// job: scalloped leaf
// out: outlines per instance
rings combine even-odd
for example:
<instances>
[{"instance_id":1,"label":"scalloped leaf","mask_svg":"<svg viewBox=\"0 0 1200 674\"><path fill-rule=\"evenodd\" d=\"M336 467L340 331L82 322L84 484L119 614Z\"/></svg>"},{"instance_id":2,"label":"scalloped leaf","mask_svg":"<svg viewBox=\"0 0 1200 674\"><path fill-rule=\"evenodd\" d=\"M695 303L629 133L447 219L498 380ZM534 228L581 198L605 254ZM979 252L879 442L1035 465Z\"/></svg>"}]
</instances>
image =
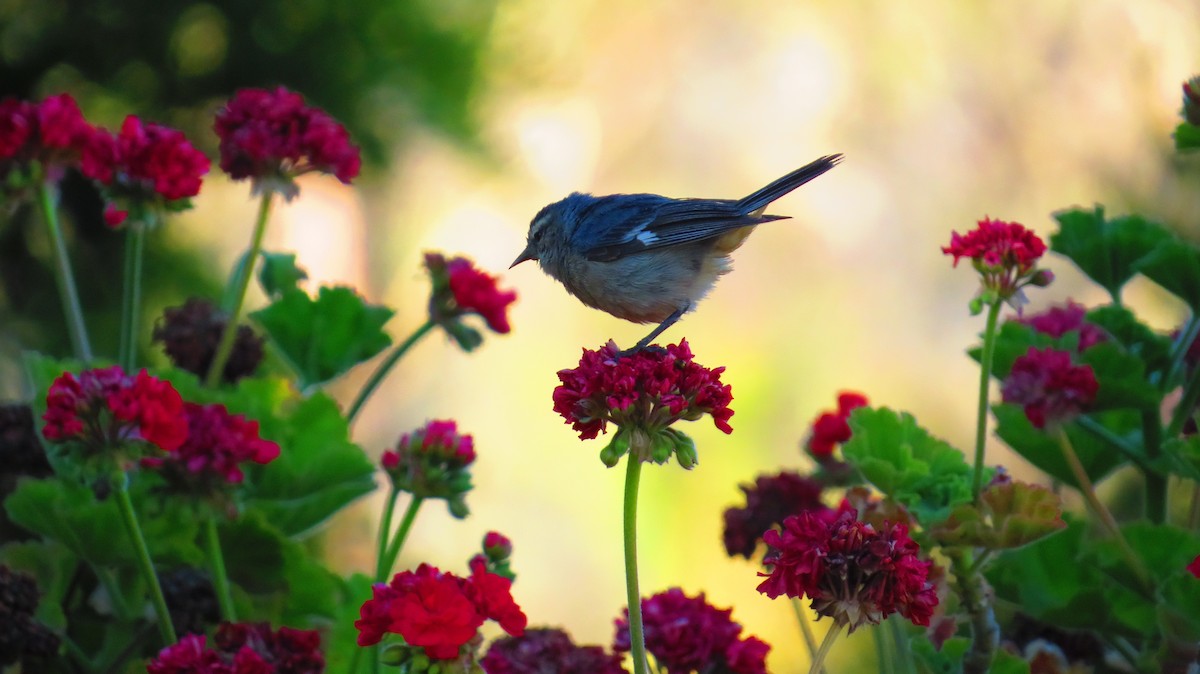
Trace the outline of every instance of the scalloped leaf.
<instances>
[{"instance_id":1,"label":"scalloped leaf","mask_svg":"<svg viewBox=\"0 0 1200 674\"><path fill-rule=\"evenodd\" d=\"M278 298L265 308L251 314L269 336L300 377L301 388L328 381L382 352L391 344L391 339L382 329L394 313L389 307L368 304L353 288L343 286L319 288L316 300L298 288L285 289Z\"/></svg>"},{"instance_id":2,"label":"scalloped leaf","mask_svg":"<svg viewBox=\"0 0 1200 674\"><path fill-rule=\"evenodd\" d=\"M943 441L934 437L918 425L914 417L885 408L863 408L854 409L849 419L853 437L843 446L843 456L862 472L864 476L885 494L904 505L921 523L943 520L955 506L971 501L971 467L964 461L962 452Z\"/></svg>"},{"instance_id":3,"label":"scalloped leaf","mask_svg":"<svg viewBox=\"0 0 1200 674\"><path fill-rule=\"evenodd\" d=\"M296 264L296 253L278 253L263 251L263 263L259 270L259 282L265 293L270 297L275 298L281 296L284 292L298 288L299 282L308 278L308 272Z\"/></svg>"},{"instance_id":4,"label":"scalloped leaf","mask_svg":"<svg viewBox=\"0 0 1200 674\"><path fill-rule=\"evenodd\" d=\"M1121 216L1110 220L1105 218L1103 207L1098 205L1091 212L1078 207L1053 214L1060 225L1060 230L1049 238L1052 250L1069 258L1089 277L1107 290L1114 299L1119 298L1121 289L1140 269L1137 262L1162 242L1173 238L1172 234L1160 224L1136 215Z\"/></svg>"},{"instance_id":5,"label":"scalloped leaf","mask_svg":"<svg viewBox=\"0 0 1200 674\"><path fill-rule=\"evenodd\" d=\"M1138 262L1138 271L1188 304L1194 314L1200 311L1200 247L1178 239L1172 238L1160 242L1151 252Z\"/></svg>"},{"instance_id":6,"label":"scalloped leaf","mask_svg":"<svg viewBox=\"0 0 1200 674\"><path fill-rule=\"evenodd\" d=\"M982 547L994 550L1019 548L1050 535L1066 527L1062 517L1061 499L1044 487L1018 482L991 485L980 493L980 506L969 504L957 506L946 521L931 528L931 535L944 545Z\"/></svg>"}]
</instances>

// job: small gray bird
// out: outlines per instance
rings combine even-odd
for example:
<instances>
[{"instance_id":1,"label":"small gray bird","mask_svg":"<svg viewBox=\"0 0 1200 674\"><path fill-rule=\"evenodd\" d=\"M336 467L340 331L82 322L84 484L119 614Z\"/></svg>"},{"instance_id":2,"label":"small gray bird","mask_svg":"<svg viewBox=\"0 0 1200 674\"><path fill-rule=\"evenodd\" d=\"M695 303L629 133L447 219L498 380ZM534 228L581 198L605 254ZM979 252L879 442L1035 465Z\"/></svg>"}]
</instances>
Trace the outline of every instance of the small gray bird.
<instances>
[{"instance_id":1,"label":"small gray bird","mask_svg":"<svg viewBox=\"0 0 1200 674\"><path fill-rule=\"evenodd\" d=\"M740 246L757 225L789 217L764 214L766 206L839 164L842 154L825 156L780 178L740 200L712 199L676 199L650 194L620 194L598 197L577 192L542 209L531 221L525 248L509 268L528 260L537 260L544 272L563 283L567 290L587 305L636 323L660 323L628 353L643 349L709 293L719 277L731 270L730 254Z\"/></svg>"}]
</instances>

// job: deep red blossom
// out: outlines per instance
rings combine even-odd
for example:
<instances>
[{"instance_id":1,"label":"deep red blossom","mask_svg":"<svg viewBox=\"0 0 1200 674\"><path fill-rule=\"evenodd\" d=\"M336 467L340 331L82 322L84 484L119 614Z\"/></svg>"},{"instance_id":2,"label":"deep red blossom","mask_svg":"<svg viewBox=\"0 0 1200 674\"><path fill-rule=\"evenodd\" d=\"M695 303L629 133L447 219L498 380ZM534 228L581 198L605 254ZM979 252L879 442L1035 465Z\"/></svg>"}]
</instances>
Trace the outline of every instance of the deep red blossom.
<instances>
[{"instance_id":1,"label":"deep red blossom","mask_svg":"<svg viewBox=\"0 0 1200 674\"><path fill-rule=\"evenodd\" d=\"M206 647L206 639L205 635L189 634L184 636L175 644L162 649L158 654L147 666L147 674L234 674L233 666L218 652Z\"/></svg>"},{"instance_id":2,"label":"deep red blossom","mask_svg":"<svg viewBox=\"0 0 1200 674\"><path fill-rule=\"evenodd\" d=\"M250 178L258 181L274 179L283 181L291 187L287 190L294 194L292 179L302 174L314 171L333 175L347 185L358 175L361 165L359 150L351 141L344 127L322 110L307 105L300 94L279 87L273 90L257 89L240 89L216 115L214 128L220 140L220 167L236 180Z\"/></svg>"},{"instance_id":3,"label":"deep red blossom","mask_svg":"<svg viewBox=\"0 0 1200 674\"><path fill-rule=\"evenodd\" d=\"M1001 389L1004 402L1022 405L1029 421L1037 428L1043 428L1048 424L1062 423L1078 415L1095 399L1099 386L1091 367L1086 365L1073 365L1071 353L1048 348L1040 350L1031 346L1025 354L1017 358Z\"/></svg>"},{"instance_id":4,"label":"deep red blossom","mask_svg":"<svg viewBox=\"0 0 1200 674\"><path fill-rule=\"evenodd\" d=\"M686 674L709 671L732 671L738 674L765 674L765 659L769 646L755 637L740 638L742 626L731 619L731 609L718 609L707 603L704 593L689 598L680 588L673 588L641 601L646 650L654 656L656 662L670 674ZM614 651L629 651L631 647L627 609L624 618L617 619Z\"/></svg>"},{"instance_id":5,"label":"deep red blossom","mask_svg":"<svg viewBox=\"0 0 1200 674\"><path fill-rule=\"evenodd\" d=\"M409 646L422 648L431 659L457 659L461 648L475 637L480 626L488 619L496 620L505 631L514 636L523 634L526 621L525 616L511 598L511 581L487 572L475 573L465 579L423 563L416 571L406 571L395 575L388 585L375 585L373 597L362 605L356 627L359 631L358 644L363 647L378 643L386 633L398 633Z\"/></svg>"},{"instance_id":6,"label":"deep red blossom","mask_svg":"<svg viewBox=\"0 0 1200 674\"><path fill-rule=\"evenodd\" d=\"M836 447L850 439L851 430L847 421L852 410L868 405L868 400L864 395L854 392L843 392L838 395L838 410L821 413L813 423L810 435L805 445L810 454L819 459L831 457Z\"/></svg>"},{"instance_id":7,"label":"deep red blossom","mask_svg":"<svg viewBox=\"0 0 1200 674\"><path fill-rule=\"evenodd\" d=\"M764 533L790 516L809 511L832 514L833 510L820 501L823 485L818 481L790 471L785 471L773 476L765 475L757 477L754 484L740 486L746 497L745 506L728 508L725 512L723 540L728 556L740 555L748 559L752 557Z\"/></svg>"},{"instance_id":8,"label":"deep red blossom","mask_svg":"<svg viewBox=\"0 0 1200 674\"><path fill-rule=\"evenodd\" d=\"M449 276L449 284L457 304L462 310L475 312L484 318L490 328L497 333L505 334L511 330L507 314L508 306L516 301L517 295L515 291L502 291L497 288L497 277L477 269L468 259L458 257L447 261L447 269Z\"/></svg>"},{"instance_id":9,"label":"deep red blossom","mask_svg":"<svg viewBox=\"0 0 1200 674\"><path fill-rule=\"evenodd\" d=\"M452 514L461 519L469 512L464 499L471 488L469 469L476 457L472 435L458 432L456 422L452 420L433 420L415 431L401 435L394 449L383 453L381 462L394 488L420 497L445 499Z\"/></svg>"},{"instance_id":10,"label":"deep red blossom","mask_svg":"<svg viewBox=\"0 0 1200 674\"><path fill-rule=\"evenodd\" d=\"M230 414L224 406L219 404L201 405L188 402L183 404L188 421L188 433L186 441L177 449L165 457L149 457L143 460L144 465L162 469L170 478L198 485L227 484L240 484L244 478L240 463L250 461L263 465L275 459L280 453L279 444L260 438L258 422L239 415Z\"/></svg>"},{"instance_id":11,"label":"deep red blossom","mask_svg":"<svg viewBox=\"0 0 1200 674\"><path fill-rule=\"evenodd\" d=\"M918 558L919 546L909 537L906 525L886 523L878 529L857 519L857 512L851 507L843 505L835 519L824 520L808 512L784 520L782 531L769 530L763 540L773 549L763 561L770 569L757 590L772 598L784 595L794 598L809 597L816 612L847 625L851 631L865 623L877 624L896 611L916 625L927 625L939 600L929 576L932 563Z\"/></svg>"},{"instance_id":12,"label":"deep red blossom","mask_svg":"<svg viewBox=\"0 0 1200 674\"><path fill-rule=\"evenodd\" d=\"M953 256L955 267L961 258L968 258L981 276L983 288L989 302L993 300L1012 301L1019 305L1024 302L1019 290L1027 285L1046 286L1053 280L1053 274L1047 271L1038 271L1035 265L1046 250L1045 244L1035 233L1016 222L1007 222L986 218L977 222L977 228L963 235L953 231L950 244L942 248L942 253Z\"/></svg>"},{"instance_id":13,"label":"deep red blossom","mask_svg":"<svg viewBox=\"0 0 1200 674\"><path fill-rule=\"evenodd\" d=\"M0 102L0 161L10 160L22 164L36 161L48 164L69 165L77 162L96 131L85 119L73 97L66 93L49 97L37 104L10 98Z\"/></svg>"},{"instance_id":14,"label":"deep red blossom","mask_svg":"<svg viewBox=\"0 0 1200 674\"><path fill-rule=\"evenodd\" d=\"M0 101L0 160L10 159L16 155L25 147L27 142L36 131L36 121L33 105L25 101L10 98Z\"/></svg>"},{"instance_id":15,"label":"deep red blossom","mask_svg":"<svg viewBox=\"0 0 1200 674\"><path fill-rule=\"evenodd\" d=\"M165 352L175 366L201 377L205 376L210 368L223 332L228 322L228 317L210 301L198 298L189 298L184 305L165 309L163 315L157 322L152 334L153 341L162 343ZM263 358L264 339L257 335L248 325L239 325L231 354L222 373L222 379L227 383L233 383L254 373Z\"/></svg>"},{"instance_id":16,"label":"deep red blossom","mask_svg":"<svg viewBox=\"0 0 1200 674\"><path fill-rule=\"evenodd\" d=\"M731 387L720 380L724 367L709 369L695 362L687 340L663 349L645 349L630 355L621 355L616 345L611 341L599 350L584 350L578 367L557 372L561 383L553 392L554 409L585 439L595 438L610 422L620 427L636 427L650 432L669 426L680 419L695 420L708 413L716 427L726 433L733 432L728 420L734 414L728 405L732 400Z\"/></svg>"},{"instance_id":17,"label":"deep red blossom","mask_svg":"<svg viewBox=\"0 0 1200 674\"><path fill-rule=\"evenodd\" d=\"M324 657L320 651L320 637L317 631L281 627L274 632L268 623L224 623L218 627L211 647L207 646L204 635L186 635L177 643L162 650L147 666L147 674L321 674L324 670Z\"/></svg>"},{"instance_id":18,"label":"deep red blossom","mask_svg":"<svg viewBox=\"0 0 1200 674\"><path fill-rule=\"evenodd\" d=\"M210 163L207 157L193 146L180 131L153 123L146 123L132 115L124 120L120 132L115 136L103 130L96 130L84 150L81 162L81 172L107 187L105 192L109 198L140 200L144 201L156 196L167 202L177 202L199 194L203 175L208 172Z\"/></svg>"},{"instance_id":19,"label":"deep red blossom","mask_svg":"<svg viewBox=\"0 0 1200 674\"><path fill-rule=\"evenodd\" d=\"M606 653L601 646L576 646L568 634L560 629L541 628L528 630L521 637L504 637L493 641L480 663L485 674L627 674L620 655Z\"/></svg>"},{"instance_id":20,"label":"deep red blossom","mask_svg":"<svg viewBox=\"0 0 1200 674\"><path fill-rule=\"evenodd\" d=\"M1193 561L1186 566L1186 570L1194 576L1200 579L1200 556L1197 556Z\"/></svg>"},{"instance_id":21,"label":"deep red blossom","mask_svg":"<svg viewBox=\"0 0 1200 674\"><path fill-rule=\"evenodd\" d=\"M76 375L65 372L52 383L47 395L47 410L43 416L43 436L53 442L81 441L95 449L113 446L132 441L144 441L167 451L177 450L187 436L188 428L181 397L169 382L152 377L143 370L134 377L128 376L118 365L107 368L88 370Z\"/></svg>"},{"instance_id":22,"label":"deep red blossom","mask_svg":"<svg viewBox=\"0 0 1200 674\"><path fill-rule=\"evenodd\" d=\"M1020 323L1028 325L1038 332L1057 338L1069 332L1079 331L1078 350L1081 352L1108 338L1100 327L1085 320L1087 310L1083 305L1069 300L1065 306L1052 307L1041 313L1027 316L1018 319Z\"/></svg>"}]
</instances>

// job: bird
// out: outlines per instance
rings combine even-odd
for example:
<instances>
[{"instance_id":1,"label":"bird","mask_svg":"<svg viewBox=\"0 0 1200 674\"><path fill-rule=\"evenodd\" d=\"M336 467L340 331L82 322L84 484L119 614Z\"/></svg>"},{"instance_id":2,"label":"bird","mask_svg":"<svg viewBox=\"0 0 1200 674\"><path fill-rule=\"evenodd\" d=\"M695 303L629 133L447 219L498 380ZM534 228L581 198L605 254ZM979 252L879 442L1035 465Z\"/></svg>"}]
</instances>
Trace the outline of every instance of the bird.
<instances>
[{"instance_id":1,"label":"bird","mask_svg":"<svg viewBox=\"0 0 1200 674\"><path fill-rule=\"evenodd\" d=\"M672 198L654 194L618 194L599 196L576 192L541 209L530 222L526 245L509 268L530 260L537 261L544 272L563 284L567 291L585 304L630 322L659 324L624 355L640 351L705 298L720 276L731 270L731 255L758 225L790 217L764 213L768 205L833 168L844 158L841 153L822 157L779 178L741 199Z\"/></svg>"}]
</instances>

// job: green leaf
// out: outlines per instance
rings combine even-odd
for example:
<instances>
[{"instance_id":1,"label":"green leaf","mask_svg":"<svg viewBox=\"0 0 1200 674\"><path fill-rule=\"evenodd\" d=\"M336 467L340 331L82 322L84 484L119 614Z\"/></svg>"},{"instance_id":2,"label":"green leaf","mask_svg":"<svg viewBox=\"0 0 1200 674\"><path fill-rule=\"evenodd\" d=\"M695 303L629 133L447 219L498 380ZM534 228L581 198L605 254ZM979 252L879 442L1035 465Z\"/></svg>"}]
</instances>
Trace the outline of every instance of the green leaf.
<instances>
[{"instance_id":1,"label":"green leaf","mask_svg":"<svg viewBox=\"0 0 1200 674\"><path fill-rule=\"evenodd\" d=\"M1160 243L1174 237L1163 226L1134 214L1106 220L1101 205L1091 211L1075 208L1054 214L1060 225L1060 230L1050 237L1051 249L1069 258L1094 281L1106 289L1114 299L1119 298L1121 289L1139 270L1137 262Z\"/></svg>"},{"instance_id":2,"label":"green leaf","mask_svg":"<svg viewBox=\"0 0 1200 674\"><path fill-rule=\"evenodd\" d=\"M360 608L364 602L372 597L372 579L361 573L354 573L343 585L341 599L325 650L327 664L326 671L331 672L348 671L349 664L358 648L356 644L358 632L353 623L360 617Z\"/></svg>"},{"instance_id":3,"label":"green leaf","mask_svg":"<svg viewBox=\"0 0 1200 674\"><path fill-rule=\"evenodd\" d=\"M1192 481L1200 482L1200 436L1192 435L1181 438L1172 438L1163 442L1161 454L1150 465L1161 474L1173 474Z\"/></svg>"},{"instance_id":4,"label":"green leaf","mask_svg":"<svg viewBox=\"0 0 1200 674\"><path fill-rule=\"evenodd\" d=\"M981 492L979 506L964 504L957 507L946 521L932 527L929 532L943 545L981 547L993 550L1018 548L1050 535L1066 527L1062 514L1061 501L1058 496L1043 487L1017 482L989 486Z\"/></svg>"},{"instance_id":5,"label":"green leaf","mask_svg":"<svg viewBox=\"0 0 1200 674\"><path fill-rule=\"evenodd\" d=\"M1138 263L1138 271L1182 300L1190 307L1193 313L1200 313L1200 248L1187 242L1172 238L1161 242Z\"/></svg>"},{"instance_id":6,"label":"green leaf","mask_svg":"<svg viewBox=\"0 0 1200 674\"><path fill-rule=\"evenodd\" d=\"M1031 668L1029 663L1024 660L1021 656L1010 652L1003 648L1001 648L996 651L995 657L989 670L989 674L1030 674Z\"/></svg>"},{"instance_id":7,"label":"green leaf","mask_svg":"<svg viewBox=\"0 0 1200 674\"><path fill-rule=\"evenodd\" d=\"M1063 455L1062 450L1054 436L1040 429L1034 428L1018 404L993 404L992 409L997 421L996 434L1015 451L1035 466L1061 482L1077 488L1076 481ZM1065 426L1065 431L1089 478L1096 483L1126 461L1125 457L1112 447L1081 428L1075 422ZM1129 415L1110 415L1111 423L1128 420Z\"/></svg>"},{"instance_id":8,"label":"green leaf","mask_svg":"<svg viewBox=\"0 0 1200 674\"><path fill-rule=\"evenodd\" d=\"M1183 572L1169 575L1161 587L1162 600L1158 612L1158 623L1163 633L1177 642L1187 642L1194 643L1200 640L1200 581L1189 573Z\"/></svg>"},{"instance_id":9,"label":"green leaf","mask_svg":"<svg viewBox=\"0 0 1200 674\"><path fill-rule=\"evenodd\" d=\"M1058 338L1039 332L1030 326L1014 320L1008 320L1001 324L996 333L993 359L992 376L1000 380L1008 376L1016 359L1025 354L1031 347L1042 349L1049 347L1073 352L1078 348L1078 332L1070 332ZM977 363L981 361L982 347L978 346L969 350L969 354Z\"/></svg>"},{"instance_id":10,"label":"green leaf","mask_svg":"<svg viewBox=\"0 0 1200 674\"><path fill-rule=\"evenodd\" d=\"M924 674L958 674L962 672L962 664L966 653L970 645L970 640L965 637L951 637L945 641L941 649L937 650L929 639L912 639L909 643L915 657L920 672Z\"/></svg>"},{"instance_id":11,"label":"green leaf","mask_svg":"<svg viewBox=\"0 0 1200 674\"><path fill-rule=\"evenodd\" d=\"M1116 540L1106 537L1088 542L1084 549L1084 563L1096 567L1106 579L1102 589L1109 604L1112 615L1124 628L1146 636L1155 636L1159 631L1159 600L1142 592L1134 570L1129 565ZM1121 526L1121 533L1145 569L1156 579L1183 574L1186 566L1200 551L1200 547L1193 534L1181 528L1170 525L1138 522Z\"/></svg>"},{"instance_id":12,"label":"green leaf","mask_svg":"<svg viewBox=\"0 0 1200 674\"><path fill-rule=\"evenodd\" d=\"M885 494L906 506L921 523L929 523L944 519L954 507L971 500L972 468L964 461L962 453L947 443L932 436L908 413L898 413L886 408L864 408L855 409L849 419L853 437L843 446L843 456L861 471L865 477Z\"/></svg>"},{"instance_id":13,"label":"green leaf","mask_svg":"<svg viewBox=\"0 0 1200 674\"><path fill-rule=\"evenodd\" d=\"M1177 151L1186 151L1200 149L1200 127L1186 122L1178 125L1173 135Z\"/></svg>"},{"instance_id":14,"label":"green leaf","mask_svg":"<svg viewBox=\"0 0 1200 674\"><path fill-rule=\"evenodd\" d=\"M1115 305L1105 305L1090 310L1085 317L1087 321L1103 329L1109 338L1121 345L1127 353L1139 358L1144 364L1146 372L1160 372L1166 369L1169 363L1171 347L1171 340L1155 331L1141 321L1126 307Z\"/></svg>"},{"instance_id":15,"label":"green leaf","mask_svg":"<svg viewBox=\"0 0 1200 674\"><path fill-rule=\"evenodd\" d=\"M284 290L279 298L263 309L250 315L260 324L300 376L302 388L330 380L378 354L392 343L382 328L394 313L386 307L369 304L350 287L320 287L316 301L303 291L295 288Z\"/></svg>"},{"instance_id":16,"label":"green leaf","mask_svg":"<svg viewBox=\"0 0 1200 674\"><path fill-rule=\"evenodd\" d=\"M296 264L296 253L275 253L263 251L263 263L259 271L259 281L264 291L269 297L277 298L287 291L297 289L299 282L308 278L307 271Z\"/></svg>"},{"instance_id":17,"label":"green leaf","mask_svg":"<svg viewBox=\"0 0 1200 674\"><path fill-rule=\"evenodd\" d=\"M1077 363L1090 366L1099 384L1096 398L1088 409L1095 411L1132 408L1142 410L1156 410L1161 403L1162 393L1147 380L1144 362L1138 357L1124 351L1120 345L1101 341L1073 358Z\"/></svg>"},{"instance_id":18,"label":"green leaf","mask_svg":"<svg viewBox=\"0 0 1200 674\"><path fill-rule=\"evenodd\" d=\"M67 622L62 606L73 573L77 564L77 558L60 543L48 541L33 541L17 543L8 543L0 548L0 564L33 577L37 584L40 596L35 616L39 621L56 630L65 631Z\"/></svg>"}]
</instances>

